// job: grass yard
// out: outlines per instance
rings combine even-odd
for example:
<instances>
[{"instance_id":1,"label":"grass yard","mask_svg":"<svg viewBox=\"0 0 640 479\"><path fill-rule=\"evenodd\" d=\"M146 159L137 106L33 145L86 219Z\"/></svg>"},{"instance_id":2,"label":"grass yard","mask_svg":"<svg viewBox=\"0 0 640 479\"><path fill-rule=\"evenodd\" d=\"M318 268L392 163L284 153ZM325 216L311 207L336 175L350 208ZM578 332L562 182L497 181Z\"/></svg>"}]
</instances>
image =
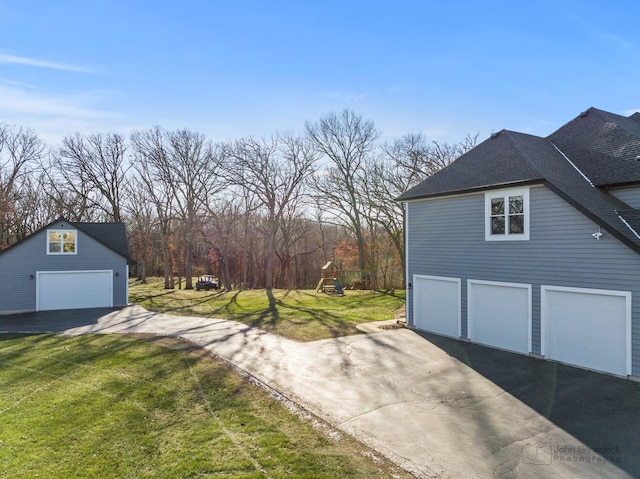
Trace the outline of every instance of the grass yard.
<instances>
[{"instance_id":1,"label":"grass yard","mask_svg":"<svg viewBox=\"0 0 640 479\"><path fill-rule=\"evenodd\" d=\"M390 319L394 318L395 311L404 305L404 291L389 292L369 291L346 291L345 297L332 296L310 290L272 290L275 301L275 307L271 307L265 290L241 290L228 292L185 290L164 290L162 278L150 278L146 284L135 281L130 282L130 301L139 303L148 310L180 315L212 317L234 320L296 340L307 341L357 334L356 325L360 323Z\"/></svg>"},{"instance_id":2,"label":"grass yard","mask_svg":"<svg viewBox=\"0 0 640 479\"><path fill-rule=\"evenodd\" d=\"M265 390L249 382L224 363L185 342L165 338L112 335L89 335L74 337L61 337L53 335L0 335L0 478L193 478L216 477L241 478L284 477L333 478L410 477L407 473L377 457L367 448L348 436L323 432L270 397Z\"/></svg>"}]
</instances>

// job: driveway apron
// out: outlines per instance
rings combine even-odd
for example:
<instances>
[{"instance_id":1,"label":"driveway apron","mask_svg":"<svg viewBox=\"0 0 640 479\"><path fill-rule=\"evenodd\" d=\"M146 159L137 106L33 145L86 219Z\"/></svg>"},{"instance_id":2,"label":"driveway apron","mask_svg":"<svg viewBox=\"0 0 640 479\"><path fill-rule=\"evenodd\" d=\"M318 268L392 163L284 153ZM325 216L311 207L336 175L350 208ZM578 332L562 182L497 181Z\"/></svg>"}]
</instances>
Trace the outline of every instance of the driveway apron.
<instances>
[{"instance_id":1,"label":"driveway apron","mask_svg":"<svg viewBox=\"0 0 640 479\"><path fill-rule=\"evenodd\" d=\"M640 425L640 385L634 382L436 336L400 329L306 343L295 342L233 321L174 316L149 312L137 305L114 311L101 311L75 323L66 316L46 322L41 313L0 319L0 331L35 329L76 334L99 333L148 333L185 338L201 346L266 383L291 400L376 449L418 477L464 478L619 478L640 477L640 441L636 440Z\"/></svg>"}]
</instances>

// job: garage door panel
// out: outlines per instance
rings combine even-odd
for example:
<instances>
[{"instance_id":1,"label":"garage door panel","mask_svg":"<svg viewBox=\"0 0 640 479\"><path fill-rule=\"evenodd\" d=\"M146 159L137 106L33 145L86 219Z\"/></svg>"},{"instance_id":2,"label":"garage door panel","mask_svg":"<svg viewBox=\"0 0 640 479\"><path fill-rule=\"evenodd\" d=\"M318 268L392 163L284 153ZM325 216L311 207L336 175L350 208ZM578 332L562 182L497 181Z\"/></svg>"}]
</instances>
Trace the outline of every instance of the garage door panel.
<instances>
[{"instance_id":1,"label":"garage door panel","mask_svg":"<svg viewBox=\"0 0 640 479\"><path fill-rule=\"evenodd\" d=\"M468 285L469 307L469 336L472 341L517 352L528 353L530 349L531 307L530 308L531 289L529 285L521 284L490 282L474 280L469 280Z\"/></svg>"},{"instance_id":2,"label":"garage door panel","mask_svg":"<svg viewBox=\"0 0 640 479\"><path fill-rule=\"evenodd\" d=\"M37 272L37 296L38 300L37 309L41 311L48 310L93 308L98 307L111 307L113 303L112 298L112 271L103 271Z\"/></svg>"},{"instance_id":3,"label":"garage door panel","mask_svg":"<svg viewBox=\"0 0 640 479\"><path fill-rule=\"evenodd\" d=\"M592 369L623 375L630 374L629 346L630 324L630 309L631 293L621 292L570 288L542 287L543 340L543 352L548 358Z\"/></svg>"},{"instance_id":4,"label":"garage door panel","mask_svg":"<svg viewBox=\"0 0 640 479\"><path fill-rule=\"evenodd\" d=\"M414 280L414 325L418 329L458 338L460 334L460 280L455 278L446 278L415 275Z\"/></svg>"}]
</instances>

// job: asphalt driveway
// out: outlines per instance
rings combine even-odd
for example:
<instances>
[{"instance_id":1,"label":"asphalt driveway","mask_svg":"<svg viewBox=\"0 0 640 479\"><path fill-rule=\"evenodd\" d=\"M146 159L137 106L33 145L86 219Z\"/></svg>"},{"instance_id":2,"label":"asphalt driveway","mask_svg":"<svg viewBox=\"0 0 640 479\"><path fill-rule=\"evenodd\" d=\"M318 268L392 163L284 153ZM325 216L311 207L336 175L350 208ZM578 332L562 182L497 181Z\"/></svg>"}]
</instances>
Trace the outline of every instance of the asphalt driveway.
<instances>
[{"instance_id":1,"label":"asphalt driveway","mask_svg":"<svg viewBox=\"0 0 640 479\"><path fill-rule=\"evenodd\" d=\"M141 332L182 337L202 346L243 369L307 409L377 449L419 477L590 478L617 478L640 477L640 384L605 375L404 329L305 343L294 342L232 321L180 317L151 313L136 305L119 310L89 310L31 314L0 318L0 331L64 331L68 334Z\"/></svg>"}]
</instances>

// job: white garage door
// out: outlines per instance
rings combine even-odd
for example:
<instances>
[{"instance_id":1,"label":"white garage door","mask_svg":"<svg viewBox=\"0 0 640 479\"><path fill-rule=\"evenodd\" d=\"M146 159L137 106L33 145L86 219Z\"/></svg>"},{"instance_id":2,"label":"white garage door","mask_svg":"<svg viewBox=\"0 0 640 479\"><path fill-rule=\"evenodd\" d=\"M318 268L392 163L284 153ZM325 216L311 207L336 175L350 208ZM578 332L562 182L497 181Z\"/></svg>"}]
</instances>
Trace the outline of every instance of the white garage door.
<instances>
[{"instance_id":1,"label":"white garage door","mask_svg":"<svg viewBox=\"0 0 640 479\"><path fill-rule=\"evenodd\" d=\"M541 291L542 323L542 354L551 359L592 369L620 375L631 374L631 292L542 286Z\"/></svg>"},{"instance_id":2,"label":"white garage door","mask_svg":"<svg viewBox=\"0 0 640 479\"><path fill-rule=\"evenodd\" d=\"M523 284L468 280L468 303L469 337L472 341L504 349L527 354L531 349L531 285Z\"/></svg>"},{"instance_id":3,"label":"white garage door","mask_svg":"<svg viewBox=\"0 0 640 479\"><path fill-rule=\"evenodd\" d=\"M414 275L413 287L414 324L417 329L454 337L460 337L460 279L418 275Z\"/></svg>"},{"instance_id":4,"label":"white garage door","mask_svg":"<svg viewBox=\"0 0 640 479\"><path fill-rule=\"evenodd\" d=\"M113 306L112 297L112 271L77 271L55 272L37 272L37 310L41 311L46 310L75 309L101 307L109 307Z\"/></svg>"}]
</instances>

